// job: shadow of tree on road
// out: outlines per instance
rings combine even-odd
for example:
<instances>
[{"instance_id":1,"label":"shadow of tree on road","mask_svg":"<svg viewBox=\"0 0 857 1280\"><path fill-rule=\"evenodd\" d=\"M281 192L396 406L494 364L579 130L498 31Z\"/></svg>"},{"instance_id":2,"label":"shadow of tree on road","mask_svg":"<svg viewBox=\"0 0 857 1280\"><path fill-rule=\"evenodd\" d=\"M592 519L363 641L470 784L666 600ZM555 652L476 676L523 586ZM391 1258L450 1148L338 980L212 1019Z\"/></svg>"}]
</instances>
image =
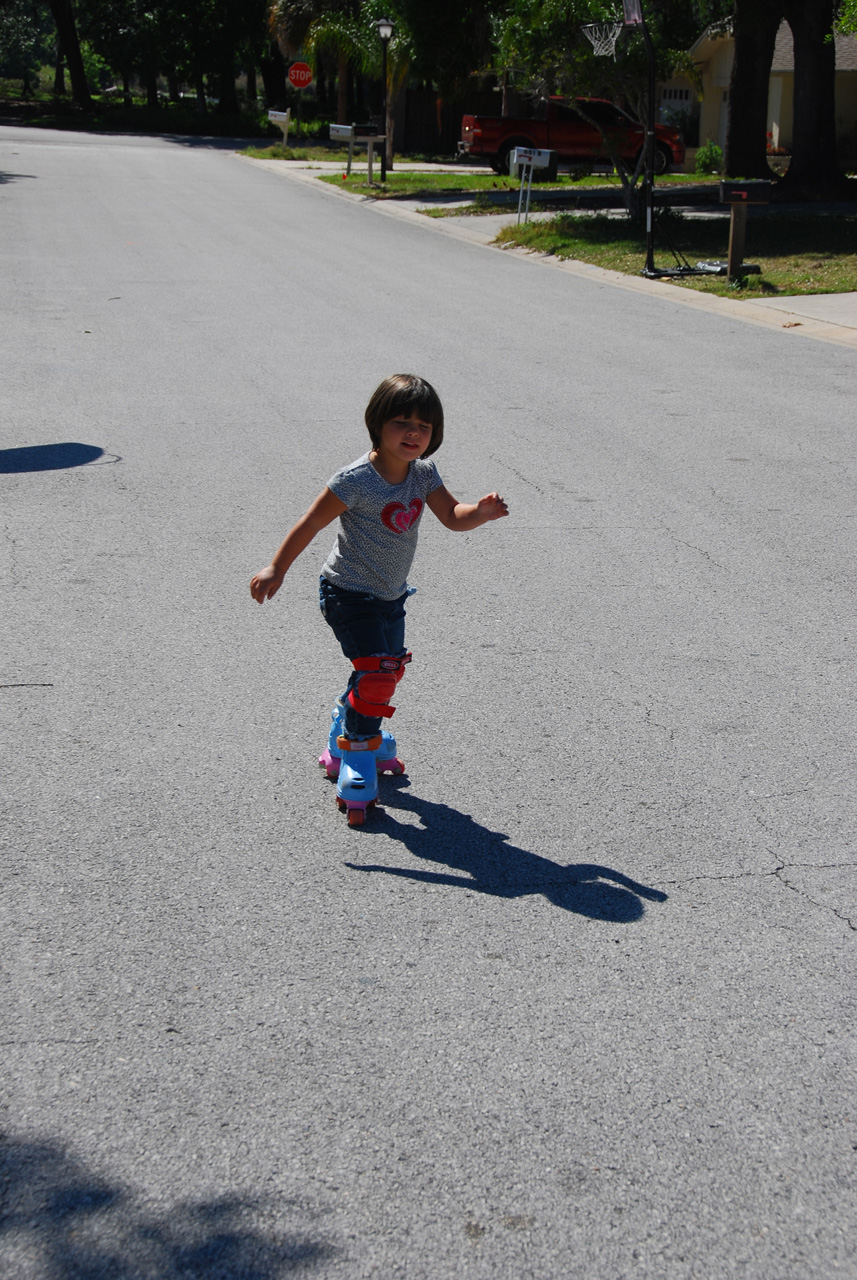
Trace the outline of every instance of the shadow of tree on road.
<instances>
[{"instance_id":1,"label":"shadow of tree on road","mask_svg":"<svg viewBox=\"0 0 857 1280\"><path fill-rule=\"evenodd\" d=\"M37 1277L41 1280L130 1280L145 1276L168 1280L274 1280L299 1271L304 1274L338 1251L330 1244L275 1229L262 1233L257 1225L260 1217L270 1218L270 1204L229 1196L207 1201L174 1204L155 1211L140 1205L129 1191L91 1172L60 1143L0 1136L0 1275L11 1277Z\"/></svg>"},{"instance_id":2,"label":"shadow of tree on road","mask_svg":"<svg viewBox=\"0 0 857 1280\"><path fill-rule=\"evenodd\" d=\"M3 170L0 170L0 185L4 185L14 181L25 179L35 179L36 175Z\"/></svg>"},{"instance_id":3,"label":"shadow of tree on road","mask_svg":"<svg viewBox=\"0 0 857 1280\"><path fill-rule=\"evenodd\" d=\"M98 463L102 465L119 461L116 455L108 454L100 447L73 442L0 449L0 474L8 474L66 469Z\"/></svg>"},{"instance_id":4,"label":"shadow of tree on road","mask_svg":"<svg viewBox=\"0 0 857 1280\"><path fill-rule=\"evenodd\" d=\"M516 898L539 893L557 906L585 917L629 924L644 915L643 899L665 903L668 894L639 883L620 872L601 865L584 863L564 865L508 843L509 836L486 828L467 815L446 805L419 799L401 789L409 784L402 778L391 778L386 785L398 791L395 807L389 801L384 812L388 824L396 824L390 838L406 846L415 857L447 866L465 874L460 874L348 862L347 866L357 871L390 875L426 883L442 884L502 898ZM395 808L415 814L421 821L419 827L395 819Z\"/></svg>"}]
</instances>

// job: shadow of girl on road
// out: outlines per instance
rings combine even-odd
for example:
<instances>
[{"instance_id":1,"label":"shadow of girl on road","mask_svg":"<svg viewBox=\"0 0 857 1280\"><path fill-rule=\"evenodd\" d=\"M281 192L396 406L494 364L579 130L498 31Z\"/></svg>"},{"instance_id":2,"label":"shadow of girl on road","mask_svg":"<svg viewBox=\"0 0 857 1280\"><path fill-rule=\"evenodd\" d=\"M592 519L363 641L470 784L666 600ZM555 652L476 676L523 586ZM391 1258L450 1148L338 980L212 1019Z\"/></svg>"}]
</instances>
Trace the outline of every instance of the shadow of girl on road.
<instances>
[{"instance_id":1,"label":"shadow of girl on road","mask_svg":"<svg viewBox=\"0 0 857 1280\"><path fill-rule=\"evenodd\" d=\"M441 884L508 899L540 893L558 907L591 918L629 924L644 915L643 898L656 902L667 901L667 893L642 885L612 868L588 863L563 865L508 843L509 837L478 824L473 818L446 805L418 798L403 790L408 782L396 777L388 783L398 791L395 808L388 798L385 825L392 826L391 839L404 845L417 858L447 866L462 874L347 862L347 866L363 873L379 873L427 883ZM416 814L422 826L396 820L396 809Z\"/></svg>"}]
</instances>

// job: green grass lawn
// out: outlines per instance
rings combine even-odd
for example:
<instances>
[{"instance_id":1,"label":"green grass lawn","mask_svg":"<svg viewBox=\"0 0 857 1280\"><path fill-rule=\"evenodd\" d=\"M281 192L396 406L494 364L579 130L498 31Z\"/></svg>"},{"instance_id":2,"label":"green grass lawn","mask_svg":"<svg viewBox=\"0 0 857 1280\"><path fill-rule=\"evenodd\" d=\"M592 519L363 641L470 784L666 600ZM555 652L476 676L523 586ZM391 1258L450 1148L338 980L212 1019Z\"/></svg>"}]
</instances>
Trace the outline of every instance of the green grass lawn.
<instances>
[{"instance_id":1,"label":"green grass lawn","mask_svg":"<svg viewBox=\"0 0 857 1280\"><path fill-rule=\"evenodd\" d=\"M793 215L773 211L749 218L746 237L745 261L761 266L761 273L731 283L723 277L692 277L674 282L679 286L732 297L749 297L849 292L857 290L857 215ZM574 259L629 274L639 274L645 262L645 237L641 228L624 219L561 214L551 219L502 229L497 243ZM667 223L670 240L692 265L701 260L726 259L728 249L729 219L708 220L684 218L672 213ZM673 268L676 260L662 236L656 230L654 259L657 267Z\"/></svg>"},{"instance_id":2,"label":"green grass lawn","mask_svg":"<svg viewBox=\"0 0 857 1280\"><path fill-rule=\"evenodd\" d=\"M346 164L348 156L347 147L334 147L327 144L311 142L296 142L293 137L291 145L284 147L282 143L253 146L247 148L241 153L251 158L309 162L326 161L337 161Z\"/></svg>"},{"instance_id":3,"label":"green grass lawn","mask_svg":"<svg viewBox=\"0 0 857 1280\"><path fill-rule=\"evenodd\" d=\"M344 180L342 174L321 176L321 180L348 190L382 199L401 197L436 199L447 194L452 199L472 193L477 197L473 211L478 213L494 199L517 197L520 187L520 180L493 174L475 173L463 166L460 172L424 172L400 170L388 171L386 183L380 183L380 168L377 158L373 169L374 182L369 185L364 155L360 160L356 158L350 176ZM540 193L598 189L621 192L621 181L616 174L579 172L572 175L563 172L553 181L533 184L531 201L536 202ZM709 183L716 188L717 179L702 179L694 175L670 175L669 185L697 185Z\"/></svg>"}]
</instances>

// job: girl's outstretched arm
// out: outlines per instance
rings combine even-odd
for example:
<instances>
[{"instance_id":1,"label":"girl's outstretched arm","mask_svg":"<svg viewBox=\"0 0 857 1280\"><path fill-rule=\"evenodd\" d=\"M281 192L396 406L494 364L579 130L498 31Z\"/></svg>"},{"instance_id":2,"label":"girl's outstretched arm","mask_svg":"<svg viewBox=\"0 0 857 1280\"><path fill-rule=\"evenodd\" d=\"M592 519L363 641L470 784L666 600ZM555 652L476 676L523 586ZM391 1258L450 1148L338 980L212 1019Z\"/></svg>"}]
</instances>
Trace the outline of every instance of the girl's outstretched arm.
<instances>
[{"instance_id":1,"label":"girl's outstretched arm","mask_svg":"<svg viewBox=\"0 0 857 1280\"><path fill-rule=\"evenodd\" d=\"M250 585L251 595L260 604L274 596L281 585L286 573L293 562L312 541L317 534L334 520L346 509L346 504L326 487L305 514L292 528L277 551L270 565L253 575Z\"/></svg>"},{"instance_id":2,"label":"girl's outstretched arm","mask_svg":"<svg viewBox=\"0 0 857 1280\"><path fill-rule=\"evenodd\" d=\"M443 485L429 493L426 500L429 507L444 526L452 531L470 531L488 522L508 515L508 508L504 499L496 492L487 495L474 504L460 503Z\"/></svg>"}]
</instances>

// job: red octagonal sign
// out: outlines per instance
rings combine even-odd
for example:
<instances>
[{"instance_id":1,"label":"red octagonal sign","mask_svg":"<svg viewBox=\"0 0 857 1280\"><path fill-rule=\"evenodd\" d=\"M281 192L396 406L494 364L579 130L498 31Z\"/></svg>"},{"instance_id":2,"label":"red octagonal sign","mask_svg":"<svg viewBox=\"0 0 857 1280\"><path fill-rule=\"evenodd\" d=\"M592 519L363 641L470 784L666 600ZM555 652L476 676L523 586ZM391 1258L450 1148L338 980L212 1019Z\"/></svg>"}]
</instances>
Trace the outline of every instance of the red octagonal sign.
<instances>
[{"instance_id":1,"label":"red octagonal sign","mask_svg":"<svg viewBox=\"0 0 857 1280\"><path fill-rule=\"evenodd\" d=\"M312 71L309 65L303 62L295 62L290 67L288 73L288 77L291 84L298 89L306 89L312 82L313 76Z\"/></svg>"}]
</instances>

